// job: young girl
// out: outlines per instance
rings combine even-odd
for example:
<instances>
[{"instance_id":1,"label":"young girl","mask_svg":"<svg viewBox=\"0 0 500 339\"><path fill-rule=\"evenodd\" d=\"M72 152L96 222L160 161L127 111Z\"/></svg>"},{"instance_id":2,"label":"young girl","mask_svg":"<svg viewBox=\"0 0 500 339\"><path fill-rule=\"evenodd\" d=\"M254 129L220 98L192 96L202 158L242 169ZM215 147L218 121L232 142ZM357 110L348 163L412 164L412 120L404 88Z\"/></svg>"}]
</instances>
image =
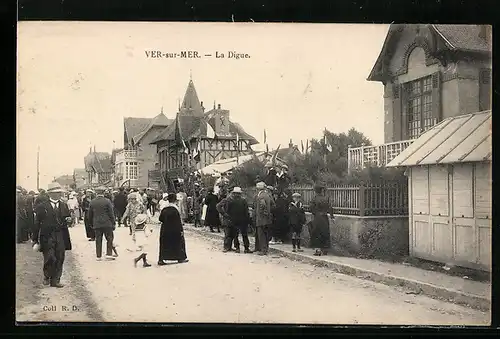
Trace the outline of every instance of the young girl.
<instances>
[{"instance_id":1,"label":"young girl","mask_svg":"<svg viewBox=\"0 0 500 339\"><path fill-rule=\"evenodd\" d=\"M294 193L292 196L293 201L289 204L289 218L290 224L292 231L292 242L293 248L292 253L297 251L302 252L301 245L301 235L302 229L306 221L304 208L300 200L301 196L299 193Z\"/></svg>"},{"instance_id":2,"label":"young girl","mask_svg":"<svg viewBox=\"0 0 500 339\"><path fill-rule=\"evenodd\" d=\"M134 259L134 266L136 267L138 262L142 259L143 263L143 267L148 267L152 266L147 262L147 248L148 242L152 235L153 230L149 224L150 215L148 210L148 214L138 214L135 220L136 230L136 244L138 247L138 251L142 252L138 257Z\"/></svg>"}]
</instances>

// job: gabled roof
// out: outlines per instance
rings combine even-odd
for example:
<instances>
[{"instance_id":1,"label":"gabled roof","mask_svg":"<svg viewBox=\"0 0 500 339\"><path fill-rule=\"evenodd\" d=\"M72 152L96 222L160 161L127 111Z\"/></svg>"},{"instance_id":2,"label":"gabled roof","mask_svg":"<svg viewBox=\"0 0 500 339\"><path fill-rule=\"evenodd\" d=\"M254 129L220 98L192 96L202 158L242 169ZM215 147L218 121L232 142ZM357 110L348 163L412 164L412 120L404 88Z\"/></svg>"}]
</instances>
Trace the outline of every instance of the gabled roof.
<instances>
[{"instance_id":1,"label":"gabled roof","mask_svg":"<svg viewBox=\"0 0 500 339\"><path fill-rule=\"evenodd\" d=\"M85 166L85 171L94 171L98 173L107 172L112 172L112 168L111 155L106 152L91 152L84 158Z\"/></svg>"},{"instance_id":2,"label":"gabled roof","mask_svg":"<svg viewBox=\"0 0 500 339\"><path fill-rule=\"evenodd\" d=\"M452 51L475 52L473 53L489 54L492 50L492 41L488 36L483 34L485 26L477 25L431 25L426 25L435 36L441 41L444 48ZM385 39L380 53L367 79L370 81L381 81L383 78L384 69L382 66L390 54L390 50L398 43L400 35L399 32L403 26L413 26L410 24L405 25L399 24L391 24ZM437 51L428 51L432 53Z\"/></svg>"},{"instance_id":3,"label":"gabled roof","mask_svg":"<svg viewBox=\"0 0 500 339\"><path fill-rule=\"evenodd\" d=\"M182 136L185 141L188 141L194 138L202 137L207 137L207 122L215 131L215 122L213 117L207 120L200 116L182 115L180 113L176 119L177 120L178 118ZM238 134L241 140L249 140L251 145L258 143L256 139L245 131L242 126L237 123L229 121L229 128L230 136L220 137L218 138L236 138L236 134ZM175 140L176 121L175 120L155 139L150 143L154 144L164 140Z\"/></svg>"},{"instance_id":4,"label":"gabled roof","mask_svg":"<svg viewBox=\"0 0 500 339\"><path fill-rule=\"evenodd\" d=\"M492 160L492 149L491 136L492 124L491 111L485 111L476 113L457 116L446 119L427 131L390 162L387 167L409 166L439 164L486 161Z\"/></svg>"},{"instance_id":5,"label":"gabled roof","mask_svg":"<svg viewBox=\"0 0 500 339\"><path fill-rule=\"evenodd\" d=\"M137 135L146 129L150 124L152 120L151 118L143 118L129 117L125 117L124 120L124 129L127 136L128 140L131 140Z\"/></svg>"},{"instance_id":6,"label":"gabled roof","mask_svg":"<svg viewBox=\"0 0 500 339\"><path fill-rule=\"evenodd\" d=\"M173 120L167 118L163 113L161 113L152 119L150 119L149 125L142 131L136 135L131 137L134 144L136 144L154 127L167 127L172 121Z\"/></svg>"}]
</instances>

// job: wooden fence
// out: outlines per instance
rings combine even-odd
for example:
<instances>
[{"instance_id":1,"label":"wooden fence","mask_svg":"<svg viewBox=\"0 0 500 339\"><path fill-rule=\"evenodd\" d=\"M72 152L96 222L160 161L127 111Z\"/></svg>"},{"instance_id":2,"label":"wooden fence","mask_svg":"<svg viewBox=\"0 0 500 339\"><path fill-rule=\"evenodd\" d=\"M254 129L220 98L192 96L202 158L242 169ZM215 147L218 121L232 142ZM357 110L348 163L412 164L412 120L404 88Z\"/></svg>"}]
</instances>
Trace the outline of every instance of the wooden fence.
<instances>
[{"instance_id":1,"label":"wooden fence","mask_svg":"<svg viewBox=\"0 0 500 339\"><path fill-rule=\"evenodd\" d=\"M386 182L382 184L348 185L337 185L327 188L327 195L334 214L365 216L378 216L391 215L395 216L404 215L408 215L408 188L407 183L398 183ZM290 186L291 192L297 192L301 194L302 200L307 207L315 195L313 186ZM256 192L254 188L247 188L245 191L250 204L252 203Z\"/></svg>"}]
</instances>

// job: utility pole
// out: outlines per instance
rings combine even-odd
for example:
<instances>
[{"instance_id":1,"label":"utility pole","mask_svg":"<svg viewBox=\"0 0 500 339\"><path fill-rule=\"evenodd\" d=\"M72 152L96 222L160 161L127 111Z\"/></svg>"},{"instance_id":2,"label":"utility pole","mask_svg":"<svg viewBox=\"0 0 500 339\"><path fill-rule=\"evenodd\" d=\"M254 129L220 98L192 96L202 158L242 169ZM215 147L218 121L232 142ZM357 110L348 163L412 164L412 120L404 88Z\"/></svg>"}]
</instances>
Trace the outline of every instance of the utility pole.
<instances>
[{"instance_id":1,"label":"utility pole","mask_svg":"<svg viewBox=\"0 0 500 339\"><path fill-rule=\"evenodd\" d=\"M40 172L39 169L39 158L40 148L38 145L37 152L37 190L41 189L40 188L39 181Z\"/></svg>"}]
</instances>

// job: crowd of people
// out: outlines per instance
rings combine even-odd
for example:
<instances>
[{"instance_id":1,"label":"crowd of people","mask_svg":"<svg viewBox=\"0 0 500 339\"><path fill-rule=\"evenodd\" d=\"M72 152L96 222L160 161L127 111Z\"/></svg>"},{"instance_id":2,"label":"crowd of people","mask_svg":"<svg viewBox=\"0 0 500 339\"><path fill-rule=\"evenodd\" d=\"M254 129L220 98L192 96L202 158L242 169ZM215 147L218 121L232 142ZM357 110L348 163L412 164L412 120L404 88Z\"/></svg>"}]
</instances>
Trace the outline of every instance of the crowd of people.
<instances>
[{"instance_id":1,"label":"crowd of people","mask_svg":"<svg viewBox=\"0 0 500 339\"><path fill-rule=\"evenodd\" d=\"M212 232L224 231L223 252L240 252L240 234L245 253L268 254L270 244L287 242L291 237L292 251L302 251L302 229L307 226L310 237L310 245L318 256L326 254L330 245L329 219L330 205L323 186L315 186L315 196L309 204L309 209L313 216L312 220L306 224L305 210L299 193L291 193L286 165L275 168L269 165L265 180L257 179L255 196L250 197L238 186L230 187L227 175L222 174L213 187L205 187L199 182L195 182L189 192L181 185L175 187L176 193L166 193L149 189L126 189L122 187L114 191L104 187L77 192L73 191L67 192L56 183L50 183L47 191L40 189L38 193L17 187L17 243L31 241L44 256L44 284L61 287L60 281L65 250L72 250L69 229L83 222L87 239L95 242L96 260L102 260L103 238L107 239L104 260L115 260L118 255L114 234L116 227L127 227L133 244L128 250L138 254L133 261L135 267L141 260L144 267L150 267L147 248L154 230L152 217L157 213L160 224L158 266L164 266L169 259L182 263L188 262L183 229L184 223L191 223L196 227L205 227ZM250 249L249 232L255 235L255 249Z\"/></svg>"}]
</instances>

